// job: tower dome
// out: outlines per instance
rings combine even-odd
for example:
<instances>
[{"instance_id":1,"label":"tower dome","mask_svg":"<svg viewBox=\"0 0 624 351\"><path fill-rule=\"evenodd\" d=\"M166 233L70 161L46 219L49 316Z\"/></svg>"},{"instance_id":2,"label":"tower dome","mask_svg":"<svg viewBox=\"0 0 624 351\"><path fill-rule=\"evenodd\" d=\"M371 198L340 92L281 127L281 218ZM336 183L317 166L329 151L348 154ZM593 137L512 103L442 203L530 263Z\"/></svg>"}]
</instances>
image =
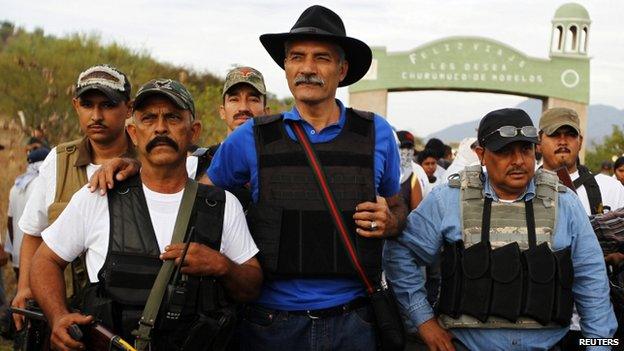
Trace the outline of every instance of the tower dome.
<instances>
[{"instance_id":1,"label":"tower dome","mask_svg":"<svg viewBox=\"0 0 624 351\"><path fill-rule=\"evenodd\" d=\"M588 44L589 30L591 22L588 11L582 6L576 3L567 3L562 5L556 10L552 23L552 30L550 56L579 57L588 57Z\"/></svg>"}]
</instances>

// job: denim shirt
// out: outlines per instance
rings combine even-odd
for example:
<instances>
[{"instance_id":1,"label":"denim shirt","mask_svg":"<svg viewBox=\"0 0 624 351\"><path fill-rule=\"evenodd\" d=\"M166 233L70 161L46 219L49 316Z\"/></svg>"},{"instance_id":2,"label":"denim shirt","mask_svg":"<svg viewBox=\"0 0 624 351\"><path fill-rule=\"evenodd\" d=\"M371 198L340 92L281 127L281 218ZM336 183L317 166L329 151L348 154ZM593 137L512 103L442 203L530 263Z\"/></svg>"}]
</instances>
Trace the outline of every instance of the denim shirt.
<instances>
[{"instance_id":1,"label":"denim shirt","mask_svg":"<svg viewBox=\"0 0 624 351\"><path fill-rule=\"evenodd\" d=\"M451 243L462 239L460 212L460 189L445 184L434 189L408 217L407 227L397 240L386 241L384 252L384 270L394 289L401 308L408 319L407 323L411 330L434 317L434 312L426 298L424 267L437 260L440 249L445 241ZM609 296L609 287L603 255L582 204L572 192L567 190L559 193L557 220L553 242L553 251L571 246L574 275L573 291L575 303L581 318L580 324L583 335L589 338L611 338L618 327ZM509 329L454 328L451 333L471 349L478 350L492 349L509 350L549 349L567 333L568 327L563 328L529 330ZM515 201L527 201L535 196L535 186L532 179L523 195ZM495 201L499 201L486 176L483 193ZM589 347L588 350L604 350L610 347Z\"/></svg>"}]
</instances>

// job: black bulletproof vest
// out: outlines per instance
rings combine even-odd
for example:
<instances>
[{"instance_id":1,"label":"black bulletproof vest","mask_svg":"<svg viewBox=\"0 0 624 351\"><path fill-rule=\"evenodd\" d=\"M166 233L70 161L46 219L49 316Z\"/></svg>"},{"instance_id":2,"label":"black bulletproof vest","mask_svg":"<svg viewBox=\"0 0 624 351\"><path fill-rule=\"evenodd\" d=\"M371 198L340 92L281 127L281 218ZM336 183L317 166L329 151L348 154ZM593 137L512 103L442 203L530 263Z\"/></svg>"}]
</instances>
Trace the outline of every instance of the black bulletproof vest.
<instances>
[{"instance_id":1,"label":"black bulletproof vest","mask_svg":"<svg viewBox=\"0 0 624 351\"><path fill-rule=\"evenodd\" d=\"M110 219L110 232L107 256L104 264L98 275L99 283L92 285L86 293L84 311L93 315L128 340L134 340L131 331L136 328L151 289L162 264L159 258L160 251L151 221L140 178L138 175L117 184L114 189L108 192L108 203ZM163 334L158 328L158 322L153 334L156 339L153 344L168 345L164 349L174 349L172 345L180 345L186 333L182 332L200 315L204 315L229 305L220 282L213 278L182 275L188 290L180 319L180 327ZM191 227L196 227L191 241L201 243L219 252L221 240L225 199L225 192L218 188L200 184L187 231L188 236Z\"/></svg>"},{"instance_id":2,"label":"black bulletproof vest","mask_svg":"<svg viewBox=\"0 0 624 351\"><path fill-rule=\"evenodd\" d=\"M252 234L260 250L259 256L264 269L269 275L285 277L307 277L332 276L357 277L332 221L304 152L299 144L288 136L282 116L274 115L255 119L254 132L258 161L259 198L257 203L250 209L248 217ZM357 204L367 201L375 201L374 170L374 158L375 136L373 114L347 109L345 124L339 135L331 141L313 145L325 172L349 231L365 270L375 282L379 280L381 269L381 256L383 241L378 239L365 238L356 234L353 216Z\"/></svg>"},{"instance_id":3,"label":"black bulletproof vest","mask_svg":"<svg viewBox=\"0 0 624 351\"><path fill-rule=\"evenodd\" d=\"M573 183L577 190L580 186L584 186L587 193L589 203L591 212L592 215L599 214L603 214L603 207L601 194L599 186L594 176L587 167L578 164L579 177Z\"/></svg>"}]
</instances>

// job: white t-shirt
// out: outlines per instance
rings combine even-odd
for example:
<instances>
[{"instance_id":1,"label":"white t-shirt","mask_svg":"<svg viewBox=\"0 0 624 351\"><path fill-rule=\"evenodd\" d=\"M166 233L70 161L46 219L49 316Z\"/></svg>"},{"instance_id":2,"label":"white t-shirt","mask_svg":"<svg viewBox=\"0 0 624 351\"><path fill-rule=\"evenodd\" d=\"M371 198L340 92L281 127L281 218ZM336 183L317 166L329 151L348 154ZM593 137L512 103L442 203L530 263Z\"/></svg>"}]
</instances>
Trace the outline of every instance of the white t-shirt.
<instances>
[{"instance_id":1,"label":"white t-shirt","mask_svg":"<svg viewBox=\"0 0 624 351\"><path fill-rule=\"evenodd\" d=\"M624 207L624 187L620 182L613 178L599 173L595 178L599 186L602 199L603 206L609 206L611 210L615 210ZM589 203L586 190L584 186L580 186L576 191L579 198L587 214L591 214ZM575 172L570 174L571 179L573 181L579 178L579 173L578 170Z\"/></svg>"},{"instance_id":2,"label":"white t-shirt","mask_svg":"<svg viewBox=\"0 0 624 351\"><path fill-rule=\"evenodd\" d=\"M12 217L13 242L10 242L11 246L12 262L13 267L19 267L19 257L23 233L19 228L18 223L22 215L28 199L34 188L36 179L29 182L25 189L18 189L15 185L10 189L9 200L7 215L8 217ZM9 240L7 236L7 243L5 246L5 251L9 250L8 249Z\"/></svg>"},{"instance_id":3,"label":"white t-shirt","mask_svg":"<svg viewBox=\"0 0 624 351\"><path fill-rule=\"evenodd\" d=\"M43 231L42 238L51 250L64 260L70 263L86 250L86 263L89 276L91 282L98 282L97 275L104 263L108 251L110 220L108 208L108 197L90 192L87 187L82 187L72 198L66 208L52 225ZM236 263L241 264L255 256L258 250L249 232L242 207L236 197L226 191L226 198L220 252ZM152 191L143 186L150 216L160 250L164 252L164 247L170 243L177 214L181 201L183 191L173 194L163 194Z\"/></svg>"},{"instance_id":4,"label":"white t-shirt","mask_svg":"<svg viewBox=\"0 0 624 351\"><path fill-rule=\"evenodd\" d=\"M34 181L34 188L32 193L28 200L22 216L19 221L19 226L23 232L35 236L40 236L42 231L49 225L48 218L48 208L53 203L56 192L56 175L57 155L55 146L50 152L39 168L39 175ZM189 177L193 178L195 174L197 165L196 157L191 156L187 158L187 170ZM89 164L86 169L89 180L93 174L101 165Z\"/></svg>"}]
</instances>

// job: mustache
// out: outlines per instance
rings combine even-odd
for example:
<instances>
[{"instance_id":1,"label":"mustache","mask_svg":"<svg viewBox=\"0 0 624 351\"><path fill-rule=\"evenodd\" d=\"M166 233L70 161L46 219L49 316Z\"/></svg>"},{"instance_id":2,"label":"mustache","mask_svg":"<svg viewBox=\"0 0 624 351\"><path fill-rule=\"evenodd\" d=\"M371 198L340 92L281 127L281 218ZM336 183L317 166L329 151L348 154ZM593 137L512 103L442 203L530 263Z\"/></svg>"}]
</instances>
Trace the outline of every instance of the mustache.
<instances>
[{"instance_id":1,"label":"mustache","mask_svg":"<svg viewBox=\"0 0 624 351\"><path fill-rule=\"evenodd\" d=\"M98 122L94 122L90 124L87 125L87 128L94 126L98 126L105 127L107 126L103 123L99 121Z\"/></svg>"},{"instance_id":2,"label":"mustache","mask_svg":"<svg viewBox=\"0 0 624 351\"><path fill-rule=\"evenodd\" d=\"M528 172L522 167L513 167L507 171L506 174L507 175L509 175L513 173L521 173L523 174Z\"/></svg>"},{"instance_id":3,"label":"mustache","mask_svg":"<svg viewBox=\"0 0 624 351\"><path fill-rule=\"evenodd\" d=\"M236 113L233 117L234 119L245 118L253 118L254 116L252 112L247 110L248 111L243 111Z\"/></svg>"},{"instance_id":4,"label":"mustache","mask_svg":"<svg viewBox=\"0 0 624 351\"><path fill-rule=\"evenodd\" d=\"M166 144L172 147L175 151L179 151L179 147L177 143L168 137L164 136L157 136L149 142L146 146L146 150L148 153L151 152L153 148L154 148L160 144Z\"/></svg>"},{"instance_id":5,"label":"mustache","mask_svg":"<svg viewBox=\"0 0 624 351\"><path fill-rule=\"evenodd\" d=\"M566 147L561 147L559 148L555 151L555 154L562 153L569 153L572 151Z\"/></svg>"},{"instance_id":6,"label":"mustache","mask_svg":"<svg viewBox=\"0 0 624 351\"><path fill-rule=\"evenodd\" d=\"M297 86L301 84L313 84L321 86L324 86L325 84L324 80L320 77L314 74L310 74L312 75L300 75L296 77L294 82L296 86Z\"/></svg>"}]
</instances>

